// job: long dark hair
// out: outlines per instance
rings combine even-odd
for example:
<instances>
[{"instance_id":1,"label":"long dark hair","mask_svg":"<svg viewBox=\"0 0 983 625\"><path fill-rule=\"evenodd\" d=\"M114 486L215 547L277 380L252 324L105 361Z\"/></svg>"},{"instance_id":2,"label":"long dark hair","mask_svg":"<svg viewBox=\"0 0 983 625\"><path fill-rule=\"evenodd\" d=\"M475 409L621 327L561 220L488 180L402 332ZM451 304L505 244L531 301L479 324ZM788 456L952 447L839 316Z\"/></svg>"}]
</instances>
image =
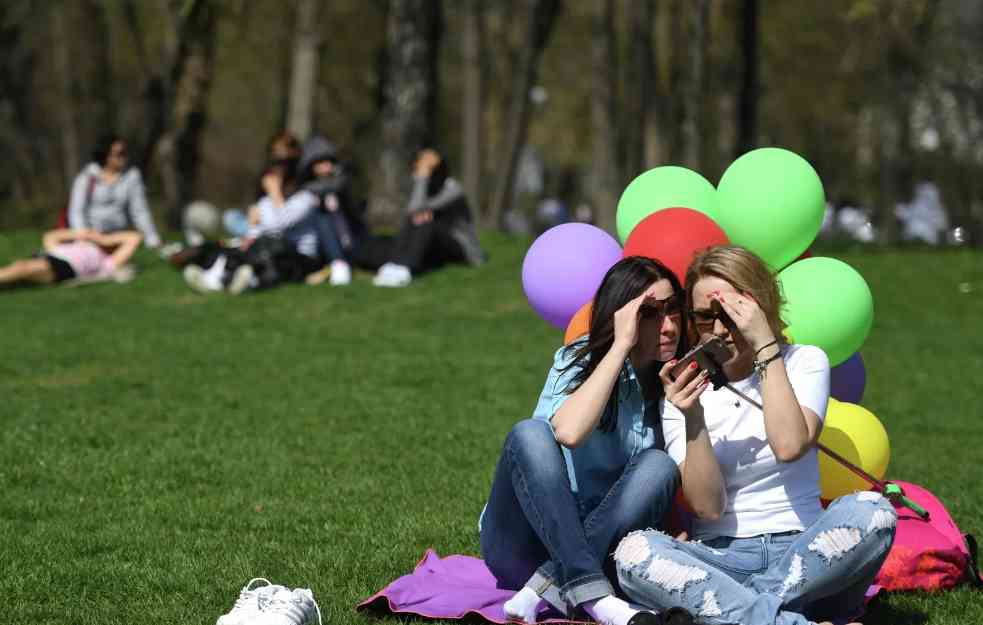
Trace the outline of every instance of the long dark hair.
<instances>
[{"instance_id":1,"label":"long dark hair","mask_svg":"<svg viewBox=\"0 0 983 625\"><path fill-rule=\"evenodd\" d=\"M674 295L682 306L685 294L679 281L673 272L657 260L639 256L633 256L619 260L605 275L594 297L588 334L586 338L570 344L565 348L564 357L569 357L572 350L572 358L564 371L574 367L580 368L563 392L570 395L589 377L613 345L614 337L614 316L616 312L659 280L666 279L672 286ZM617 421L616 385L612 392L598 427L605 432L612 432ZM675 357L681 356L686 350L685 329L680 326L680 336ZM644 390L658 394L645 398L649 400L661 399L663 390L660 383ZM640 380L646 381L654 378L648 372L639 371ZM662 367L660 362L652 366Z\"/></svg>"},{"instance_id":2,"label":"long dark hair","mask_svg":"<svg viewBox=\"0 0 983 625\"><path fill-rule=\"evenodd\" d=\"M101 167L105 166L112 147L116 142L122 142L125 146L127 143L126 139L120 135L113 132L100 135L95 144L92 150L91 155L92 160Z\"/></svg>"}]
</instances>

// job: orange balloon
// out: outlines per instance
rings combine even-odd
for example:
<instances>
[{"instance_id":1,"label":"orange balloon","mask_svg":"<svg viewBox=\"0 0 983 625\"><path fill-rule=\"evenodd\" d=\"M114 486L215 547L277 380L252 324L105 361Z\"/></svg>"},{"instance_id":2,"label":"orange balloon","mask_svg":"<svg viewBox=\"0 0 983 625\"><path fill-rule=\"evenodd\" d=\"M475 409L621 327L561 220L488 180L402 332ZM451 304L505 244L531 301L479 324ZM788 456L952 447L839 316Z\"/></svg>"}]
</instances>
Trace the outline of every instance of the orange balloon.
<instances>
[{"instance_id":1,"label":"orange balloon","mask_svg":"<svg viewBox=\"0 0 983 625\"><path fill-rule=\"evenodd\" d=\"M587 301L575 314L572 318L567 327L564 338L564 345L568 345L577 339L589 333L590 323L592 311L592 301Z\"/></svg>"}]
</instances>

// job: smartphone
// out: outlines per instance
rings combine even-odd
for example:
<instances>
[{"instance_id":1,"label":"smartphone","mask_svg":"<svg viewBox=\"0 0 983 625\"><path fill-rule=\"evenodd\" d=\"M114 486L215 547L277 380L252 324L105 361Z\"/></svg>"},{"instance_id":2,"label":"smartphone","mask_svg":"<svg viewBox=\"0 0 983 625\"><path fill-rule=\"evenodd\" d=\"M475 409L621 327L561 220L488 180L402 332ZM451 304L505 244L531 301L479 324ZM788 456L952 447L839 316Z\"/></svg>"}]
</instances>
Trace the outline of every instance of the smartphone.
<instances>
[{"instance_id":1,"label":"smartphone","mask_svg":"<svg viewBox=\"0 0 983 625\"><path fill-rule=\"evenodd\" d=\"M732 357L730 351L719 337L711 335L704 335L703 339L677 362L670 372L670 377L674 380L695 360L699 369L707 371L714 380L722 374L721 365Z\"/></svg>"}]
</instances>

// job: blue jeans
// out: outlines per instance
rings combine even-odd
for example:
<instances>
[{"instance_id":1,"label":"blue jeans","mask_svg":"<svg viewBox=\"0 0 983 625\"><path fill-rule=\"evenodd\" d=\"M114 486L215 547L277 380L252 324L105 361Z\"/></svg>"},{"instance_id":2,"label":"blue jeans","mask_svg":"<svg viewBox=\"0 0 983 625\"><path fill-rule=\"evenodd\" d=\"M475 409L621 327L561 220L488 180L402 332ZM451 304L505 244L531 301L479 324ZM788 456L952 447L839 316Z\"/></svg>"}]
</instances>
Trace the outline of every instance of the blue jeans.
<instances>
[{"instance_id":1,"label":"blue jeans","mask_svg":"<svg viewBox=\"0 0 983 625\"><path fill-rule=\"evenodd\" d=\"M839 497L806 531L741 538L720 537L702 542L679 542L664 534L652 531L632 533L621 542L614 556L621 586L631 599L654 609L685 608L701 622L713 625L740 623L788 625L806 625L815 620L829 620L862 614L865 592L880 568L893 542L897 516L891 504L877 493L865 492Z\"/></svg>"},{"instance_id":2,"label":"blue jeans","mask_svg":"<svg viewBox=\"0 0 983 625\"><path fill-rule=\"evenodd\" d=\"M626 465L623 473L597 507L584 518L580 518L577 501L571 489L564 458L547 421L528 419L516 424L506 439L482 521L480 540L482 557L502 588L516 589L527 585L563 613L568 613L572 607L613 593L614 570L605 575L603 564L616 544L632 530L657 526L671 506L679 478L676 464L661 450L649 449L635 455Z\"/></svg>"},{"instance_id":3,"label":"blue jeans","mask_svg":"<svg viewBox=\"0 0 983 625\"><path fill-rule=\"evenodd\" d=\"M337 230L336 226L343 222L335 222L332 216L320 210L313 216L317 236L319 253L326 264L338 259L345 260L345 255L342 245L341 236Z\"/></svg>"}]
</instances>

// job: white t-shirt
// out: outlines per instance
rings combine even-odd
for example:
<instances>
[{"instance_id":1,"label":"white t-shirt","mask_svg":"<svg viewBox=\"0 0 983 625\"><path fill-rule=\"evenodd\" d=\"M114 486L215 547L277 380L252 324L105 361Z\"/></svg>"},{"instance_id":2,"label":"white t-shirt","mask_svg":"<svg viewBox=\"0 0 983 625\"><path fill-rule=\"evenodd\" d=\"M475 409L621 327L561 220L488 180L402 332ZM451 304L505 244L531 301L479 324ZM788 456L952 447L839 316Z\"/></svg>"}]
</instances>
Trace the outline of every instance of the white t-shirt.
<instances>
[{"instance_id":1,"label":"white t-shirt","mask_svg":"<svg viewBox=\"0 0 983 625\"><path fill-rule=\"evenodd\" d=\"M718 536L744 537L807 529L821 513L818 460L816 447L811 449L801 458L791 463L778 462L767 440L763 412L726 388L714 390L710 386L700 397L711 443L725 482L727 507L718 521L694 519L693 536L702 539ZM817 347L805 345L790 345L785 348L784 360L790 382L799 404L810 409L824 420L828 401L830 369L827 355ZM675 406L664 400L663 427L667 452L679 465L684 461L686 453L685 417ZM745 379L731 384L759 404L762 400L759 375L753 374Z\"/></svg>"}]
</instances>

